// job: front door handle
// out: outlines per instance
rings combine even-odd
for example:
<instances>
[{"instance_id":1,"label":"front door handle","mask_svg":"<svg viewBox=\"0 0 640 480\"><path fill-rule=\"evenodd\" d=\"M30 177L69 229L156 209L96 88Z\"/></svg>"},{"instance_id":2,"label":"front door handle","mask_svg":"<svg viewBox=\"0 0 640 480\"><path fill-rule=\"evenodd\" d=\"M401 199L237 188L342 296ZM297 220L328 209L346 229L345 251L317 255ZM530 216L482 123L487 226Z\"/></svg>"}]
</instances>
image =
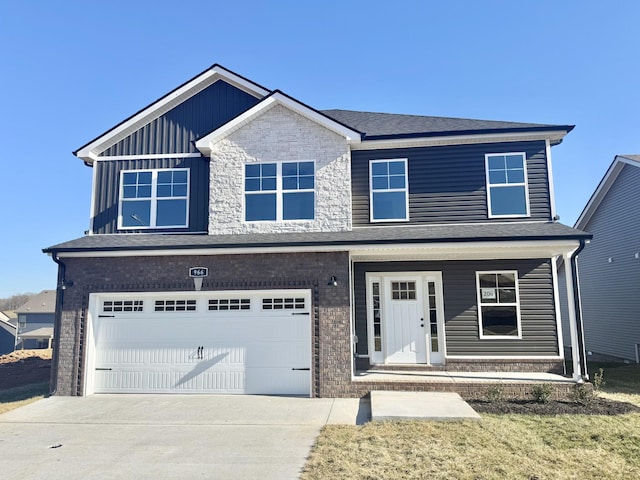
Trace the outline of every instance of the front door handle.
<instances>
[{"instance_id":1,"label":"front door handle","mask_svg":"<svg viewBox=\"0 0 640 480\"><path fill-rule=\"evenodd\" d=\"M424 327L424 320L422 317L420 321L421 321L421 322L420 326L423 327Z\"/></svg>"}]
</instances>

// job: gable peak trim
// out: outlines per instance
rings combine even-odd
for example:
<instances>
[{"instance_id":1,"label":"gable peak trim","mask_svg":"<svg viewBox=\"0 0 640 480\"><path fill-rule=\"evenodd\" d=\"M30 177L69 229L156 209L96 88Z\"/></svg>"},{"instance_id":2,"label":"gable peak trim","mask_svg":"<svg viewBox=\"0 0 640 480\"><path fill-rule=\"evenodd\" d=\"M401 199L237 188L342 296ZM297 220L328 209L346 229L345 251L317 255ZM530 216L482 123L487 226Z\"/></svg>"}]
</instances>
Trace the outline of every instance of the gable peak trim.
<instances>
[{"instance_id":1,"label":"gable peak trim","mask_svg":"<svg viewBox=\"0 0 640 480\"><path fill-rule=\"evenodd\" d=\"M252 81L225 68L218 64L215 64L132 115L107 131L73 152L73 154L89 164L98 159L99 155L117 142L151 122L216 82L221 80L234 86L257 98L261 98L269 94L271 91Z\"/></svg>"},{"instance_id":2,"label":"gable peak trim","mask_svg":"<svg viewBox=\"0 0 640 480\"><path fill-rule=\"evenodd\" d=\"M279 90L275 90L255 105L212 132L199 139L195 143L196 148L206 155L210 155L213 145L258 117L277 105L281 105L294 112L308 119L321 125L339 135L345 137L350 144L361 143L362 133L348 126L333 119L321 112L299 101Z\"/></svg>"}]
</instances>

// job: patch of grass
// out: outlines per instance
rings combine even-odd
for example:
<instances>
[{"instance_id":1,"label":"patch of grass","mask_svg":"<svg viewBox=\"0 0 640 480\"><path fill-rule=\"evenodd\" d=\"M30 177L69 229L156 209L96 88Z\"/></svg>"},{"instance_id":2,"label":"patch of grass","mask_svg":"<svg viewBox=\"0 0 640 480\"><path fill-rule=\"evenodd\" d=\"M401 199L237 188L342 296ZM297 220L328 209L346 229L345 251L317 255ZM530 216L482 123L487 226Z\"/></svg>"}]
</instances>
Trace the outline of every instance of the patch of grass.
<instances>
[{"instance_id":1,"label":"patch of grass","mask_svg":"<svg viewBox=\"0 0 640 480\"><path fill-rule=\"evenodd\" d=\"M588 365L588 371L590 375L590 379L593 381L597 373L602 369L604 373L604 383L601 388L602 392L617 393L640 394L640 364L608 363L602 363L590 362Z\"/></svg>"},{"instance_id":2,"label":"patch of grass","mask_svg":"<svg viewBox=\"0 0 640 480\"><path fill-rule=\"evenodd\" d=\"M630 414L613 417L572 415L552 417L529 415L483 415L482 422L400 422L370 423L360 427L350 426L325 426L312 452L301 478L305 480L330 478L335 479L503 479L564 478L601 479L640 478L640 414Z\"/></svg>"},{"instance_id":3,"label":"patch of grass","mask_svg":"<svg viewBox=\"0 0 640 480\"><path fill-rule=\"evenodd\" d=\"M49 382L44 382L4 390L0 390L0 414L5 413L6 412L33 402L42 398L49 393Z\"/></svg>"},{"instance_id":4,"label":"patch of grass","mask_svg":"<svg viewBox=\"0 0 640 480\"><path fill-rule=\"evenodd\" d=\"M640 477L640 413L630 413L622 415L579 415L483 414L481 422L405 422L369 423L362 426L329 425L323 429L310 455L301 478L307 480L331 478L371 480L396 479L462 479L479 480L502 479L591 479L614 480ZM600 382L597 394L605 398L640 405L640 365L614 364L589 364L591 378L603 368L605 382ZM503 395L498 390L490 389L484 395L498 403ZM542 401L547 393L542 389L538 392Z\"/></svg>"}]
</instances>

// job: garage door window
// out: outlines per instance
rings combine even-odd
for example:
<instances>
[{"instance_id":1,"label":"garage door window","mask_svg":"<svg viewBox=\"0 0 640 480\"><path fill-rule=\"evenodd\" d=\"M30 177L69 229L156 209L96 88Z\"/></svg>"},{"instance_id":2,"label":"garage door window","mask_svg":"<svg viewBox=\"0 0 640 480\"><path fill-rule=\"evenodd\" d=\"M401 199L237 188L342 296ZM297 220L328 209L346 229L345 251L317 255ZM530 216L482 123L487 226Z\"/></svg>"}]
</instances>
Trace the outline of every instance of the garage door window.
<instances>
[{"instance_id":1,"label":"garage door window","mask_svg":"<svg viewBox=\"0 0 640 480\"><path fill-rule=\"evenodd\" d=\"M143 300L115 300L113 301L104 301L103 304L103 309L102 309L104 313L119 312L143 312Z\"/></svg>"},{"instance_id":2,"label":"garage door window","mask_svg":"<svg viewBox=\"0 0 640 480\"><path fill-rule=\"evenodd\" d=\"M209 311L227 311L250 310L251 306L250 298L245 298L239 299L235 299L210 299L208 305Z\"/></svg>"},{"instance_id":3,"label":"garage door window","mask_svg":"<svg viewBox=\"0 0 640 480\"><path fill-rule=\"evenodd\" d=\"M196 299L191 299L189 300L155 300L155 311L158 312L191 311L196 311Z\"/></svg>"},{"instance_id":4,"label":"garage door window","mask_svg":"<svg viewBox=\"0 0 640 480\"><path fill-rule=\"evenodd\" d=\"M263 298L262 309L265 310L272 310L295 309L305 309L305 303L304 298Z\"/></svg>"}]
</instances>

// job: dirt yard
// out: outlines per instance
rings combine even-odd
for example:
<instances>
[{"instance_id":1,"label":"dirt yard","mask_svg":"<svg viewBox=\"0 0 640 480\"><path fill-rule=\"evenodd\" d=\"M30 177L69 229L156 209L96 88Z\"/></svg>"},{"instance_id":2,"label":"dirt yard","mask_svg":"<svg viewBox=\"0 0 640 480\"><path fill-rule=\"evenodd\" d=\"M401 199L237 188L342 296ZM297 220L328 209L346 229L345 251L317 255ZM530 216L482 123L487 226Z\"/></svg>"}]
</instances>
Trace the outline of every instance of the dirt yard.
<instances>
[{"instance_id":1,"label":"dirt yard","mask_svg":"<svg viewBox=\"0 0 640 480\"><path fill-rule=\"evenodd\" d=\"M8 389L38 383L48 382L50 378L51 362L51 349L43 349L41 350L18 350L5 355L0 355L0 390Z\"/></svg>"}]
</instances>

